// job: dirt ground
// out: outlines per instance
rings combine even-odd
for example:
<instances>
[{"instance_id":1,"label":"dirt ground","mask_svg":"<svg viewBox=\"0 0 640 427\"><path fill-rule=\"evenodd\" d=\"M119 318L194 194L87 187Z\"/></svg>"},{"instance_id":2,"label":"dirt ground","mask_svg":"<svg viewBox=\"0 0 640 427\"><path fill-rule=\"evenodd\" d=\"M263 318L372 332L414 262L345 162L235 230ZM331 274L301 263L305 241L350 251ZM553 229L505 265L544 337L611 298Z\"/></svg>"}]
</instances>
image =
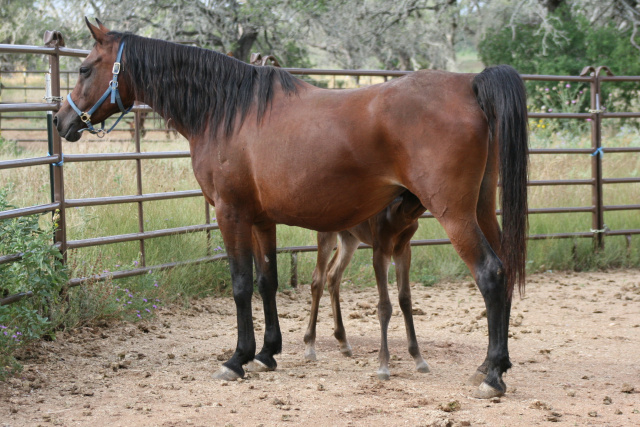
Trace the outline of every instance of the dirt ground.
<instances>
[{"instance_id":1,"label":"dirt ground","mask_svg":"<svg viewBox=\"0 0 640 427\"><path fill-rule=\"evenodd\" d=\"M473 388L465 383L486 355L487 337L482 298L472 282L440 283L428 288L416 283L412 287L416 327L423 354L432 369L428 374L417 373L406 349L405 331L397 303L390 325L391 379L382 383L376 376L379 337L376 288L345 288L342 293L344 318L354 357L342 357L332 334L333 325L328 295L323 298L318 325L317 362L304 362L303 336L309 317L310 286L279 293L278 303L284 346L276 372L250 373L245 379L227 384L211 377L236 346L235 311L231 297L197 300L190 309L164 309L154 320L141 324L121 324L89 328L59 337L58 341L39 344L20 376L0 384L0 426L75 425L110 426L285 426L289 425L530 426L556 422L568 425L640 426L640 270L589 273L548 273L531 276L524 300L516 296L512 313L510 351L513 367L504 377L509 389L505 396L488 401L471 398ZM257 296L253 303L257 328L262 331L262 304ZM260 349L263 332L258 332Z\"/></svg>"}]
</instances>

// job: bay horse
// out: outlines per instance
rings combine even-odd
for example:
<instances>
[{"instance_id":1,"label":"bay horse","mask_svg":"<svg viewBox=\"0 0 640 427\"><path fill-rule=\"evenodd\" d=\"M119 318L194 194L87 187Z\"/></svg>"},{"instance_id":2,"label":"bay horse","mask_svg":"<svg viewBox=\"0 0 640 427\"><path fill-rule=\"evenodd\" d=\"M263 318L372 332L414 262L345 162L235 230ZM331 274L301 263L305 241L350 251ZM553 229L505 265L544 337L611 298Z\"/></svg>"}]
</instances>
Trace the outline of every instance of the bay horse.
<instances>
[{"instance_id":1,"label":"bay horse","mask_svg":"<svg viewBox=\"0 0 640 427\"><path fill-rule=\"evenodd\" d=\"M390 378L387 332L392 310L388 292L388 271L392 256L395 264L399 303L404 319L409 351L414 360L418 372L429 372L429 366L421 355L413 321L411 294L409 278L411 259L411 251L410 240L418 228L418 219L425 210L418 197L406 191L382 211L364 222L342 232L317 232L318 245L317 262L312 277L311 289L312 293L312 304L308 327L304 337L306 360L316 360L315 343L319 301L322 296L325 282L328 284L334 320L334 335L340 345L340 351L346 356L352 356L352 348L348 341L342 318L339 293L342 276L360 243L363 242L373 247L373 264L379 297L377 309L381 332L381 342L379 354L379 367L377 373L378 379L385 380ZM339 236L339 243L336 253L330 258Z\"/></svg>"},{"instance_id":2,"label":"bay horse","mask_svg":"<svg viewBox=\"0 0 640 427\"><path fill-rule=\"evenodd\" d=\"M274 356L282 351L282 338L277 311L276 224L280 223L322 231L339 231L355 226L381 211L406 190L412 192L437 219L471 272L485 300L489 332L488 352L475 377L484 379L474 394L482 399L501 395L507 390L501 375L511 367L508 350L508 328L513 290L517 283L522 293L525 284L528 139L525 89L519 74L509 66L491 67L476 75L423 70L382 84L351 90L330 90L314 87L275 67L255 67L217 52L108 30L103 24L86 22L96 44L80 66L78 82L53 120L61 137L76 142L85 130L101 135L93 126L120 111L124 114L136 101L147 103L189 141L193 170L206 200L214 206L227 253L237 314L237 346L234 354L213 377L229 381L244 376L243 365L252 361L266 371L277 367ZM253 262L257 267L257 285L263 301L265 321L264 345L257 355L252 314ZM502 231L495 213L498 178L501 182Z\"/></svg>"}]
</instances>

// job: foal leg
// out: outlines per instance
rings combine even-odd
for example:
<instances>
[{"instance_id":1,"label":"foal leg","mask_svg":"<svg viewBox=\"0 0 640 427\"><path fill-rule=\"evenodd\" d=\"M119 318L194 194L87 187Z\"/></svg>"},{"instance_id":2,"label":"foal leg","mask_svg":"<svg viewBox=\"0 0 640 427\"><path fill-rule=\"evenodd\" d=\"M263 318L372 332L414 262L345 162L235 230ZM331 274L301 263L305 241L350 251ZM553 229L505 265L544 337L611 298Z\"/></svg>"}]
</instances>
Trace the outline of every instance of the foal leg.
<instances>
[{"instance_id":1,"label":"foal leg","mask_svg":"<svg viewBox=\"0 0 640 427\"><path fill-rule=\"evenodd\" d=\"M403 232L395 246L393 256L395 264L399 303L404 318L408 344L408 351L415 361L417 372L427 373L431 370L428 365L421 355L416 335L413 321L411 293L409 279L409 275L411 260L411 253L410 240L418 227L417 221L412 226Z\"/></svg>"},{"instance_id":2,"label":"foal leg","mask_svg":"<svg viewBox=\"0 0 640 427\"><path fill-rule=\"evenodd\" d=\"M251 224L247 221L235 210L218 202L216 209L218 220L227 252L232 282L234 300L237 314L237 346L233 355L220 369L214 376L215 379L234 380L244 376L243 365L254 359L256 347L253 325L251 300L253 291L253 262L251 248L252 243L251 230Z\"/></svg>"},{"instance_id":3,"label":"foal leg","mask_svg":"<svg viewBox=\"0 0 640 427\"><path fill-rule=\"evenodd\" d=\"M342 318L340 304L340 285L343 274L360 242L356 237L347 231L340 232L340 243L336 254L328 273L328 287L330 294L334 319L334 335L340 345L340 350L343 355L348 357L352 357L352 348L348 341Z\"/></svg>"},{"instance_id":4,"label":"foal leg","mask_svg":"<svg viewBox=\"0 0 640 427\"><path fill-rule=\"evenodd\" d=\"M388 272L391 255L391 244L390 240L380 236L380 230L374 235L373 245L374 249L373 256L373 264L376 280L379 298L378 307L378 317L380 325L381 341L379 353L379 368L376 374L380 380L386 380L390 379L389 362L390 357L388 347L388 326L392 313L392 306L388 292Z\"/></svg>"},{"instance_id":5,"label":"foal leg","mask_svg":"<svg viewBox=\"0 0 640 427\"><path fill-rule=\"evenodd\" d=\"M270 371L276 369L277 363L273 356L280 353L282 349L282 337L277 313L276 296L278 286L276 242L276 227L274 223L264 226L253 225L253 248L257 271L258 289L262 297L264 310L265 322L264 344L262 349L255 357L252 370L259 371Z\"/></svg>"},{"instance_id":6,"label":"foal leg","mask_svg":"<svg viewBox=\"0 0 640 427\"><path fill-rule=\"evenodd\" d=\"M317 239L318 243L317 262L312 277L311 289L312 295L312 302L309 322L307 330L304 336L304 341L306 345L305 352L305 359L314 361L317 360L315 348L317 318L318 314L320 300L322 296L327 276L327 268L330 257L336 244L338 233L332 232L317 232ZM335 256L331 263L335 262Z\"/></svg>"}]
</instances>

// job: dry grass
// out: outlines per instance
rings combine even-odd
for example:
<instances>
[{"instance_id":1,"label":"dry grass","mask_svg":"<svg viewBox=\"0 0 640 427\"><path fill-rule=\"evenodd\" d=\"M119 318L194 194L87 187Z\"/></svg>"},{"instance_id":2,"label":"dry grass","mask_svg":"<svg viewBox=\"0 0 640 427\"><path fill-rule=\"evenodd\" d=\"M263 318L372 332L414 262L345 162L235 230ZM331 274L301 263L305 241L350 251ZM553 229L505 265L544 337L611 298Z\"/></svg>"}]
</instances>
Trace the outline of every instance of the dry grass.
<instances>
[{"instance_id":1,"label":"dry grass","mask_svg":"<svg viewBox=\"0 0 640 427\"><path fill-rule=\"evenodd\" d=\"M609 265L639 265L639 238L632 239L632 247L627 251L625 238L609 237L606 252L594 255L589 238L578 241L537 241L530 244L530 268L535 271L553 268L597 268ZM100 162L65 164L65 197L75 199L136 194L136 161L106 161ZM137 204L70 209L67 213L70 240L138 232ZM144 230L152 230L204 223L205 204L201 197L144 203ZM142 160L144 193L198 189L188 159ZM50 194L48 166L0 170L0 184L14 186L12 203L21 207L50 202ZM412 273L415 281L431 282L439 278L464 275L466 269L450 246L415 248ZM531 157L531 180L586 179L591 177L591 157L584 155L536 155ZM203 233L192 236L177 236L146 240L147 264L154 264L200 257L206 255L207 243ZM539 186L530 188L530 208L591 206L591 187L587 185L576 186ZM140 247L138 241L73 251L69 258L77 265L92 265L101 258L101 268L116 269L115 265L125 266L140 258ZM531 234L590 231L591 215L587 213L530 215ZM86 138L83 142L63 143L66 154L134 152L134 143ZM602 162L606 177L640 177L640 156L636 154L606 154ZM605 185L604 200L607 205L637 204L640 199L640 184ZM586 148L590 144L588 136L555 135L550 139L533 133L532 147L561 147ZM347 278L360 283L374 283L370 251L359 251L347 273ZM314 232L294 227L279 226L278 246L313 245L316 241ZM604 222L612 229L640 228L640 220L637 211L606 212ZM44 144L24 144L16 151L5 141L1 151L1 159L6 159L42 156L47 151ZM631 128L606 133L603 146L640 146L640 135ZM162 142L143 142L142 151L186 151L188 144L179 138ZM444 238L446 234L436 221L423 219L415 239ZM308 281L316 261L314 253L299 256L301 281ZM289 273L289 257L281 254L280 271L281 279L287 282ZM214 233L213 247L222 246L221 237ZM163 137L164 133L150 136L152 140ZM203 281L211 282L211 277L203 277Z\"/></svg>"}]
</instances>

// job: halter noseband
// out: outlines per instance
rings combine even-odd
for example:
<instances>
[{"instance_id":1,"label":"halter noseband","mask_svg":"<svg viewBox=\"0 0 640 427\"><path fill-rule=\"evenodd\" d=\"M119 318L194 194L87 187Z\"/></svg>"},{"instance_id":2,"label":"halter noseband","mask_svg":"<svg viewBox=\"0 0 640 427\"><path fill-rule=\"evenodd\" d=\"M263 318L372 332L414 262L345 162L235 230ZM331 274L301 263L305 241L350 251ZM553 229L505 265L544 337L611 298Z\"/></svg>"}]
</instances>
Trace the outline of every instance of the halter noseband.
<instances>
[{"instance_id":1,"label":"halter noseband","mask_svg":"<svg viewBox=\"0 0 640 427\"><path fill-rule=\"evenodd\" d=\"M66 95L69 104L87 126L87 128L80 129L78 132L82 132L86 130L93 134L97 134L97 136L101 138L112 131L122 118L126 114L132 110L133 104L128 109L124 107L118 89L118 76L121 70L121 60L124 46L124 42L121 42L119 48L115 62L112 69L113 77L106 91L93 107L87 112L82 112L73 101L70 94ZM116 103L122 113L120 116L109 130L105 130L103 121L101 128L96 130L91 122L91 116L104 102L111 95L111 104Z\"/></svg>"}]
</instances>

